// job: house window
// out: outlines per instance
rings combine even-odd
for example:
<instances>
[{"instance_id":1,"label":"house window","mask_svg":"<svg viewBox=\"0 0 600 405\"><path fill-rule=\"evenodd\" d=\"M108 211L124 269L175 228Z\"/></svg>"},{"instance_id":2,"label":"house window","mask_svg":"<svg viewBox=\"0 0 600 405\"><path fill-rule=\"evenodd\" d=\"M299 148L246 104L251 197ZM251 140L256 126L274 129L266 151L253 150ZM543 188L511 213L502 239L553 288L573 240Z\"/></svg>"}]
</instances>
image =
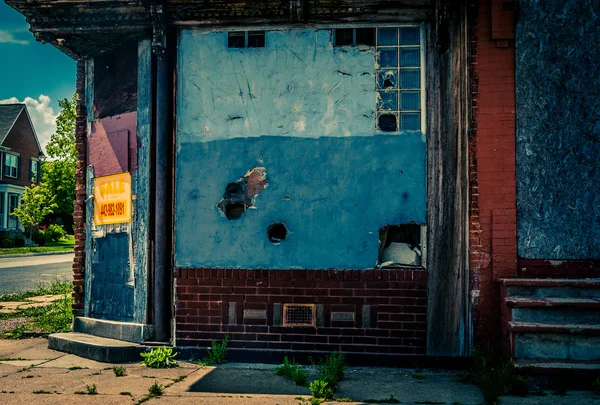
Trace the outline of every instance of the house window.
<instances>
[{"instance_id":1,"label":"house window","mask_svg":"<svg viewBox=\"0 0 600 405\"><path fill-rule=\"evenodd\" d=\"M375 28L342 28L340 29L334 29L334 46L353 46L360 45L375 46Z\"/></svg>"},{"instance_id":2,"label":"house window","mask_svg":"<svg viewBox=\"0 0 600 405\"><path fill-rule=\"evenodd\" d=\"M6 154L5 157L4 171L4 175L7 177L17 178L18 176L18 165L19 157L15 155L10 154Z\"/></svg>"},{"instance_id":3,"label":"house window","mask_svg":"<svg viewBox=\"0 0 600 405\"><path fill-rule=\"evenodd\" d=\"M36 183L39 182L39 162L35 160L31 160L31 168L30 179L32 183Z\"/></svg>"},{"instance_id":4,"label":"house window","mask_svg":"<svg viewBox=\"0 0 600 405\"><path fill-rule=\"evenodd\" d=\"M265 31L235 31L233 32L228 32L228 48L261 48L265 47Z\"/></svg>"},{"instance_id":5,"label":"house window","mask_svg":"<svg viewBox=\"0 0 600 405\"><path fill-rule=\"evenodd\" d=\"M8 224L8 228L15 229L18 227L18 219L12 215L13 211L18 207L19 203L19 195L10 193L8 195L8 209L9 215Z\"/></svg>"}]
</instances>

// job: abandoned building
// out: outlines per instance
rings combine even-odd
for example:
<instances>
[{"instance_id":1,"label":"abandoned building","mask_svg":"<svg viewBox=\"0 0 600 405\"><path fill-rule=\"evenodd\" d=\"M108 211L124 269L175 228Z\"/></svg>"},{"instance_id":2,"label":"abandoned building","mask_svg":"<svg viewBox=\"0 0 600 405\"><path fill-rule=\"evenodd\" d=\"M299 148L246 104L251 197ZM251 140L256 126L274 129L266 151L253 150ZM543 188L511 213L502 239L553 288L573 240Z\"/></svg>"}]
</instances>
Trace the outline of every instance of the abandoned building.
<instances>
[{"instance_id":1,"label":"abandoned building","mask_svg":"<svg viewBox=\"0 0 600 405\"><path fill-rule=\"evenodd\" d=\"M599 4L594 0L547 2L531 0L269 1L132 0L117 2L95 1L5 0L26 17L37 40L47 42L77 60L77 175L74 333L50 337L50 346L68 351L85 344L85 333L138 344L165 342L200 359L211 342L229 336L230 359L278 361L285 355L305 356L340 350L356 363L403 364L420 359L465 357L475 345L487 342L501 345L519 367L534 366L527 370L600 371L600 96Z\"/></svg>"}]
</instances>

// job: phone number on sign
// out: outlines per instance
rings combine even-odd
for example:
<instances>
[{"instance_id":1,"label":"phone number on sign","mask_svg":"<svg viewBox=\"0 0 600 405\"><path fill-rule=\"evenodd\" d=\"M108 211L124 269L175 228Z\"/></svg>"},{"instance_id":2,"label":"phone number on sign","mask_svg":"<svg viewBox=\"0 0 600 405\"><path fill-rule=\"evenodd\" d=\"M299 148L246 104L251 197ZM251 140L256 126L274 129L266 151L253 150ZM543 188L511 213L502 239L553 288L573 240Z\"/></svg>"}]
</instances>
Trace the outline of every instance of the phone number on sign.
<instances>
[{"instance_id":1,"label":"phone number on sign","mask_svg":"<svg viewBox=\"0 0 600 405\"><path fill-rule=\"evenodd\" d=\"M108 217L121 216L125 214L125 202L116 202L112 203L107 203L101 204L100 211L100 215L103 217Z\"/></svg>"}]
</instances>

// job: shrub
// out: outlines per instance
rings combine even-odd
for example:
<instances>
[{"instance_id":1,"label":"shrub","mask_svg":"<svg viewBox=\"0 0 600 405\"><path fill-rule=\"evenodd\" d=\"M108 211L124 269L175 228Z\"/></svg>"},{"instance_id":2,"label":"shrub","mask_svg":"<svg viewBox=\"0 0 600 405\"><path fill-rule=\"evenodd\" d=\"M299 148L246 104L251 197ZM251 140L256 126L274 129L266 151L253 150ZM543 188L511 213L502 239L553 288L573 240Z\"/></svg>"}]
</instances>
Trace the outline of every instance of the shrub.
<instances>
[{"instance_id":1,"label":"shrub","mask_svg":"<svg viewBox=\"0 0 600 405\"><path fill-rule=\"evenodd\" d=\"M121 366L114 366L112 369L116 377L122 377L127 375L126 370Z\"/></svg>"},{"instance_id":2,"label":"shrub","mask_svg":"<svg viewBox=\"0 0 600 405\"><path fill-rule=\"evenodd\" d=\"M314 380L309 386L309 388L313 397L319 399L323 398L324 399L333 399L333 390L326 381L320 380Z\"/></svg>"},{"instance_id":3,"label":"shrub","mask_svg":"<svg viewBox=\"0 0 600 405\"><path fill-rule=\"evenodd\" d=\"M0 244L2 248L13 248L14 246L14 241L12 238L4 236L0 241Z\"/></svg>"},{"instance_id":4,"label":"shrub","mask_svg":"<svg viewBox=\"0 0 600 405\"><path fill-rule=\"evenodd\" d=\"M54 224L50 224L47 231L46 232L51 240L57 242L61 239L63 239L67 234L62 225Z\"/></svg>"},{"instance_id":5,"label":"shrub","mask_svg":"<svg viewBox=\"0 0 600 405\"><path fill-rule=\"evenodd\" d=\"M169 368L178 367L178 362L174 359L177 353L173 353L173 349L165 347L159 348L151 350L150 352L142 353L141 352L141 356L145 359L141 362L151 368Z\"/></svg>"},{"instance_id":6,"label":"shrub","mask_svg":"<svg viewBox=\"0 0 600 405\"><path fill-rule=\"evenodd\" d=\"M296 385L305 386L307 382L307 376L305 371L301 365L295 363L294 361L290 362L287 356L284 357L284 361L283 365L278 366L275 370L276 375L278 375L290 378Z\"/></svg>"},{"instance_id":7,"label":"shrub","mask_svg":"<svg viewBox=\"0 0 600 405\"><path fill-rule=\"evenodd\" d=\"M25 239L21 237L17 237L13 239L14 243L14 247L25 247Z\"/></svg>"},{"instance_id":8,"label":"shrub","mask_svg":"<svg viewBox=\"0 0 600 405\"><path fill-rule=\"evenodd\" d=\"M340 381L343 379L346 367L345 357L342 352L337 352L330 355L318 364L318 379L326 382L328 386L335 390Z\"/></svg>"},{"instance_id":9,"label":"shrub","mask_svg":"<svg viewBox=\"0 0 600 405\"><path fill-rule=\"evenodd\" d=\"M226 334L224 338L221 342L216 341L212 341L212 346L210 350L208 350L208 356L203 359L202 363L208 365L222 364L227 362L227 346L229 339L229 334Z\"/></svg>"},{"instance_id":10,"label":"shrub","mask_svg":"<svg viewBox=\"0 0 600 405\"><path fill-rule=\"evenodd\" d=\"M38 245L39 246L45 246L48 241L50 240L50 236L48 232L47 231L39 230L40 231L33 232L32 235L32 241Z\"/></svg>"}]
</instances>

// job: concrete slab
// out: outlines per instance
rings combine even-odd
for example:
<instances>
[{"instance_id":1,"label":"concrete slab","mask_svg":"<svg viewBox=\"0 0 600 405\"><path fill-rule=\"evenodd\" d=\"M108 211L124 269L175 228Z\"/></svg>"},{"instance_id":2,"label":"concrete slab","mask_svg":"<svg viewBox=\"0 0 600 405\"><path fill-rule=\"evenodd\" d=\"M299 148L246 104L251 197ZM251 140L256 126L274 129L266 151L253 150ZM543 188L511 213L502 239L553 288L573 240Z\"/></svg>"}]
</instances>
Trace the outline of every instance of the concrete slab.
<instances>
[{"instance_id":1,"label":"concrete slab","mask_svg":"<svg viewBox=\"0 0 600 405\"><path fill-rule=\"evenodd\" d=\"M97 361L91 360L74 355L61 353L64 355L56 359L43 363L38 367L47 368L63 368L80 367L89 369L94 370L101 370L108 367L112 367L113 364L99 362Z\"/></svg>"},{"instance_id":2,"label":"concrete slab","mask_svg":"<svg viewBox=\"0 0 600 405\"><path fill-rule=\"evenodd\" d=\"M86 358L107 363L114 363L136 361L140 358L139 353L146 349L142 346L137 344L114 339L105 338L81 333L57 333L49 336L48 341L48 347L64 352L79 355Z\"/></svg>"},{"instance_id":3,"label":"concrete slab","mask_svg":"<svg viewBox=\"0 0 600 405\"><path fill-rule=\"evenodd\" d=\"M32 404L41 405L70 405L85 401L86 405L102 404L103 405L131 405L133 402L131 398L127 396L117 395L68 395L28 394L0 394L0 402L4 405L28 405Z\"/></svg>"},{"instance_id":4,"label":"concrete slab","mask_svg":"<svg viewBox=\"0 0 600 405\"><path fill-rule=\"evenodd\" d=\"M566 396L562 396L552 395L550 391L548 391L546 396L536 396L532 395L525 397L504 396L500 398L499 405L592 405L592 404L596 405L600 404L600 395L585 391L568 391Z\"/></svg>"},{"instance_id":5,"label":"concrete slab","mask_svg":"<svg viewBox=\"0 0 600 405\"><path fill-rule=\"evenodd\" d=\"M4 364L20 368L32 366L37 366L42 364L48 361L49 360L12 360L8 361L0 361L0 364Z\"/></svg>"},{"instance_id":6,"label":"concrete slab","mask_svg":"<svg viewBox=\"0 0 600 405\"><path fill-rule=\"evenodd\" d=\"M43 338L35 338L31 339L26 339L14 341L15 340L0 340L0 358L20 358L28 360L43 360L54 359L64 355L63 353L54 350L48 349L48 341Z\"/></svg>"}]
</instances>

